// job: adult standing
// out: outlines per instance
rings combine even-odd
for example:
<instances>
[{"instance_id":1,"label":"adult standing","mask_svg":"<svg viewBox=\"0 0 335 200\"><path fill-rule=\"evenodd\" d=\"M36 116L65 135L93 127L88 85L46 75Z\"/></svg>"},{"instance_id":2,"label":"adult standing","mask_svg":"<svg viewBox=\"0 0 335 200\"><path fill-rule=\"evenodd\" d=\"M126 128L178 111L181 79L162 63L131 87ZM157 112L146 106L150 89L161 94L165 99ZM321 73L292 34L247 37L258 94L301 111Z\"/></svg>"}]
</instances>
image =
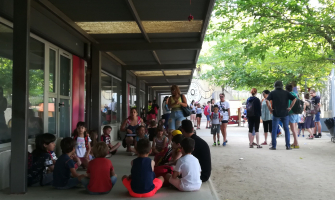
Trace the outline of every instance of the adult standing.
<instances>
[{"instance_id":1,"label":"adult standing","mask_svg":"<svg viewBox=\"0 0 335 200\"><path fill-rule=\"evenodd\" d=\"M143 119L138 116L137 109L135 108L131 108L130 116L122 123L120 130L127 133L123 141L122 145L125 147L127 147L127 152L131 152L131 146L134 145L135 137L137 133L136 134L136 130L139 126L143 125Z\"/></svg>"},{"instance_id":2,"label":"adult standing","mask_svg":"<svg viewBox=\"0 0 335 200\"><path fill-rule=\"evenodd\" d=\"M294 148L299 149L298 138L297 133L298 135L298 129L297 125L300 120L299 121L299 116L298 114L294 114L292 110L290 110L289 113L289 124L292 132L294 140L293 145L292 143L291 148ZM298 98L298 96L293 92L293 88L292 84L287 84L286 86L286 90L296 98ZM293 101L289 100L289 105L287 106L290 106L292 102Z\"/></svg>"},{"instance_id":3,"label":"adult standing","mask_svg":"<svg viewBox=\"0 0 335 200\"><path fill-rule=\"evenodd\" d=\"M163 117L164 121L165 119L164 125L167 130L168 130L168 122L171 112L170 108L168 106L168 101L169 97L167 96L165 96L163 102L162 101Z\"/></svg>"},{"instance_id":4,"label":"adult standing","mask_svg":"<svg viewBox=\"0 0 335 200\"><path fill-rule=\"evenodd\" d=\"M227 140L227 131L226 131L229 119L230 119L230 106L229 102L225 101L225 95L226 94L222 93L220 95L220 101L215 104L218 105L220 114L223 118L222 119L220 129L221 127L221 132L223 136L223 146L226 146Z\"/></svg>"},{"instance_id":5,"label":"adult standing","mask_svg":"<svg viewBox=\"0 0 335 200\"><path fill-rule=\"evenodd\" d=\"M201 168L201 174L200 179L201 177L202 182L206 182L209 178L211 174L211 156L209 147L207 143L201 138L195 134L194 133L194 129L191 121L189 120L183 120L182 123L182 132L185 138L191 138L195 141L195 145L194 150L191 154L196 157L199 161Z\"/></svg>"},{"instance_id":6,"label":"adult standing","mask_svg":"<svg viewBox=\"0 0 335 200\"><path fill-rule=\"evenodd\" d=\"M315 115L314 123L315 123L314 133L314 137L316 138L320 138L322 137L321 130L320 116L321 112L320 108L321 104L320 106L320 100L321 100L319 96L316 95L316 91L313 89L311 89L310 92L310 96L312 97L311 100L314 105L314 106L318 106L319 108L318 112Z\"/></svg>"},{"instance_id":7,"label":"adult standing","mask_svg":"<svg viewBox=\"0 0 335 200\"><path fill-rule=\"evenodd\" d=\"M191 109L191 114L190 119L193 123L195 128L197 123L196 122L196 105L194 100L193 99L190 105L189 105Z\"/></svg>"},{"instance_id":8,"label":"adult standing","mask_svg":"<svg viewBox=\"0 0 335 200\"><path fill-rule=\"evenodd\" d=\"M310 134L308 138L306 139L313 139L314 137L313 132L314 124L315 126L314 122L313 117L314 119L314 115L309 112L311 109L313 102L314 101L310 100L310 96L307 92L304 97L305 97L304 109L305 115L306 116L305 119L304 127L309 133Z\"/></svg>"},{"instance_id":9,"label":"adult standing","mask_svg":"<svg viewBox=\"0 0 335 200\"><path fill-rule=\"evenodd\" d=\"M257 89L256 88L252 88L252 89L250 92L252 96L248 98L246 103L247 111L248 122L249 134L249 147L253 149L253 145L254 137L256 134L257 148L262 148L261 144L260 146L259 143L259 129L261 113L261 104L260 100L256 97L257 91ZM253 133L253 128L255 131L255 133Z\"/></svg>"},{"instance_id":10,"label":"adult standing","mask_svg":"<svg viewBox=\"0 0 335 200\"><path fill-rule=\"evenodd\" d=\"M270 92L269 96L267 97L267 101L271 101L272 99L272 108L268 107L270 111L274 112L273 113L272 128L272 146L269 150L276 150L276 146L277 142L276 139L277 135L278 125L280 121L284 124L283 125L285 132L286 149L291 151L290 142L290 134L288 126L289 121L288 117L288 113L292 108L296 102L296 98L291 94L283 89L283 85L282 81L276 81L274 85L275 89L274 91ZM288 105L288 100L292 100L291 106L289 108Z\"/></svg>"},{"instance_id":11,"label":"adult standing","mask_svg":"<svg viewBox=\"0 0 335 200\"><path fill-rule=\"evenodd\" d=\"M261 103L261 116L263 123L264 134L265 140L261 145L267 145L267 140L268 132L272 133L272 113L269 109L269 107L272 108L272 101L266 101L266 99L270 93L270 91L268 90L264 90L263 93L262 92L264 98L263 99ZM267 105L268 104L270 105Z\"/></svg>"},{"instance_id":12,"label":"adult standing","mask_svg":"<svg viewBox=\"0 0 335 200\"><path fill-rule=\"evenodd\" d=\"M176 85L172 85L171 90L171 95L173 95L169 98L168 103L169 108L171 108L171 112L169 120L169 135L170 133L170 136L172 131L177 129L181 124L181 123L185 118L182 110L181 107L187 107L187 100L185 96L181 94L179 87Z\"/></svg>"}]
</instances>

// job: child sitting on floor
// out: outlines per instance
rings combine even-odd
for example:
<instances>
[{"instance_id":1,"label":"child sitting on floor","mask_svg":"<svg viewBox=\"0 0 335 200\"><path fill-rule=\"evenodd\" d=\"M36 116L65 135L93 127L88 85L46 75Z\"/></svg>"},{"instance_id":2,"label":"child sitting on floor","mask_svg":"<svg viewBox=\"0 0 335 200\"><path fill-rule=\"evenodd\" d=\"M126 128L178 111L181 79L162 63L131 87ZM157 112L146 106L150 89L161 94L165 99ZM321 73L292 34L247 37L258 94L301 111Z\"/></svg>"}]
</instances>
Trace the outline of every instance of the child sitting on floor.
<instances>
[{"instance_id":1,"label":"child sitting on floor","mask_svg":"<svg viewBox=\"0 0 335 200\"><path fill-rule=\"evenodd\" d=\"M181 144L183 157L182 157L178 160L173 172L173 175L169 174L166 175L166 179L174 186L181 191L196 191L200 189L201 187L202 182L200 178L201 168L198 159L191 154L194 150L195 142L192 138L186 138L182 140ZM182 178L178 178L181 174Z\"/></svg>"},{"instance_id":2,"label":"child sitting on floor","mask_svg":"<svg viewBox=\"0 0 335 200\"><path fill-rule=\"evenodd\" d=\"M115 184L117 180L117 176L114 171L114 168L111 161L104 157L109 153L109 147L103 142L98 142L92 149L95 159L90 162L87 171L87 178L82 179L82 183L90 194L106 194L110 192L112 188Z\"/></svg>"},{"instance_id":3,"label":"child sitting on floor","mask_svg":"<svg viewBox=\"0 0 335 200\"><path fill-rule=\"evenodd\" d=\"M149 139L150 141L154 141L153 140L156 135L156 131L157 127L156 121L152 120L147 128L148 129Z\"/></svg>"},{"instance_id":4,"label":"child sitting on floor","mask_svg":"<svg viewBox=\"0 0 335 200\"><path fill-rule=\"evenodd\" d=\"M76 150L76 156L81 160L83 168L87 168L88 164L88 163L90 160L90 156L91 146L90 144L91 140L87 133L86 132L86 123L84 122L78 122L77 125L77 127L73 134L73 138L76 142L77 145Z\"/></svg>"},{"instance_id":5,"label":"child sitting on floor","mask_svg":"<svg viewBox=\"0 0 335 200\"><path fill-rule=\"evenodd\" d=\"M76 141L69 137L67 137L62 140L60 145L63 153L58 159L56 163L54 168L53 179L53 186L57 188L58 189L69 189L77 186L85 176L86 175L79 175L76 171L74 162L71 157L75 153L76 149Z\"/></svg>"},{"instance_id":6,"label":"child sitting on floor","mask_svg":"<svg viewBox=\"0 0 335 200\"><path fill-rule=\"evenodd\" d=\"M104 126L103 131L103 135L101 137L101 141L105 142L109 148L109 152L113 155L116 154L117 150L121 145L119 142L115 145L113 146L111 143L110 133L112 129L112 127L110 126ZM109 153L107 157L110 157L111 156Z\"/></svg>"},{"instance_id":7,"label":"child sitting on floor","mask_svg":"<svg viewBox=\"0 0 335 200\"><path fill-rule=\"evenodd\" d=\"M168 138L163 134L164 132L164 130L162 126L159 126L156 130L156 135L153 140L152 146L152 150L153 154L154 155L158 154L162 152L165 147L166 149L168 142Z\"/></svg>"},{"instance_id":8,"label":"child sitting on floor","mask_svg":"<svg viewBox=\"0 0 335 200\"><path fill-rule=\"evenodd\" d=\"M55 142L56 138L55 135L48 133L44 133L46 134L41 134L36 136L35 140L36 148L32 153L28 153L28 159L30 163L30 166L28 166L28 186L31 186L39 183L42 186L47 185L52 183L53 178L53 174L52 172L54 168L54 165L51 154L49 152L53 151L55 147Z\"/></svg>"},{"instance_id":9,"label":"child sitting on floor","mask_svg":"<svg viewBox=\"0 0 335 200\"><path fill-rule=\"evenodd\" d=\"M161 177L155 178L154 168L155 162L148 157L152 150L151 151L150 141L147 139L142 139L138 141L136 149L138 153L138 158L134 159L131 163L132 166L131 171L131 175L127 176L126 175L122 177L122 182L129 192L131 196L140 198L143 197L151 197L161 188L165 178Z\"/></svg>"},{"instance_id":10,"label":"child sitting on floor","mask_svg":"<svg viewBox=\"0 0 335 200\"><path fill-rule=\"evenodd\" d=\"M179 135L175 135L172 140L172 147L171 158L169 162L165 163L167 165L176 165L177 162L180 157L181 159L182 154L180 142L181 144L181 142L184 138L182 134L177 134Z\"/></svg>"}]
</instances>

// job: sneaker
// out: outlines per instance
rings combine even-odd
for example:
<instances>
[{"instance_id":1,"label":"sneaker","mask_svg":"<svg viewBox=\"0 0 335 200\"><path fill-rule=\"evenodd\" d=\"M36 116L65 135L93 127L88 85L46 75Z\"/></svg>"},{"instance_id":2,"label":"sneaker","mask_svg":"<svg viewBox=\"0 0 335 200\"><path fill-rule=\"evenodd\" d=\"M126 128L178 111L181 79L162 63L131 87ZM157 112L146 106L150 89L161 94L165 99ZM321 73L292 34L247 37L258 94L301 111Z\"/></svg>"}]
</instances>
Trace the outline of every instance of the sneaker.
<instances>
[{"instance_id":1,"label":"sneaker","mask_svg":"<svg viewBox=\"0 0 335 200\"><path fill-rule=\"evenodd\" d=\"M272 147L270 147L269 150L276 150L276 148Z\"/></svg>"},{"instance_id":2,"label":"sneaker","mask_svg":"<svg viewBox=\"0 0 335 200\"><path fill-rule=\"evenodd\" d=\"M300 149L300 146L299 145L295 145L294 148L296 149Z\"/></svg>"},{"instance_id":3,"label":"sneaker","mask_svg":"<svg viewBox=\"0 0 335 200\"><path fill-rule=\"evenodd\" d=\"M220 147L220 141L218 139L217 143Z\"/></svg>"},{"instance_id":4,"label":"sneaker","mask_svg":"<svg viewBox=\"0 0 335 200\"><path fill-rule=\"evenodd\" d=\"M304 135L301 136L304 137Z\"/></svg>"},{"instance_id":5,"label":"sneaker","mask_svg":"<svg viewBox=\"0 0 335 200\"><path fill-rule=\"evenodd\" d=\"M286 147L286 150L292 150L292 148L290 147Z\"/></svg>"},{"instance_id":6,"label":"sneaker","mask_svg":"<svg viewBox=\"0 0 335 200\"><path fill-rule=\"evenodd\" d=\"M215 141L212 146L216 146L216 145Z\"/></svg>"},{"instance_id":7,"label":"sneaker","mask_svg":"<svg viewBox=\"0 0 335 200\"><path fill-rule=\"evenodd\" d=\"M224 143L221 145L226 146L226 142L222 142Z\"/></svg>"}]
</instances>

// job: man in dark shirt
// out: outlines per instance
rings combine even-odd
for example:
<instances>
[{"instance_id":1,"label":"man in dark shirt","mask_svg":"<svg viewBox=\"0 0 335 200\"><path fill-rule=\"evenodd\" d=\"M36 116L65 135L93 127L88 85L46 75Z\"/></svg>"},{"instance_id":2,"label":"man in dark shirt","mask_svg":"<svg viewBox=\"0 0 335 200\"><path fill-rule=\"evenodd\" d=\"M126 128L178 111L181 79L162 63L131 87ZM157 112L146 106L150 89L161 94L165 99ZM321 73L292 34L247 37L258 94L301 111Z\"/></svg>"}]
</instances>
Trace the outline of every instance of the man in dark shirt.
<instances>
[{"instance_id":1,"label":"man in dark shirt","mask_svg":"<svg viewBox=\"0 0 335 200\"><path fill-rule=\"evenodd\" d=\"M321 135L321 130L320 115L320 111L322 110L319 109L319 110L315 115L314 123L315 121L314 136L316 138L321 138L322 134ZM313 89L310 90L310 95L312 98L311 100L315 107L317 104L319 108L320 108L320 97L316 95L316 91ZM317 132L318 130L318 134L317 136Z\"/></svg>"},{"instance_id":2,"label":"man in dark shirt","mask_svg":"<svg viewBox=\"0 0 335 200\"><path fill-rule=\"evenodd\" d=\"M211 174L211 157L210 150L208 145L205 141L195 134L194 133L192 122L189 120L183 120L182 123L182 132L184 136L185 137L194 139L195 143L194 152L193 150L192 155L196 157L199 161L201 168L201 177L202 182L206 182L209 178Z\"/></svg>"},{"instance_id":3,"label":"man in dark shirt","mask_svg":"<svg viewBox=\"0 0 335 200\"><path fill-rule=\"evenodd\" d=\"M269 110L273 113L272 128L272 146L269 150L276 150L276 143L277 133L279 121L282 121L284 127L285 133L286 148L287 150L291 150L290 143L290 134L288 126L289 119L288 117L288 113L292 108L296 102L296 98L291 94L283 89L283 85L282 81L276 81L274 85L275 89L275 90L270 93L267 98L267 102L268 101L272 100L272 108L270 107L271 103L267 104L269 108ZM293 101L292 102L290 106L289 108L288 106L289 100Z\"/></svg>"}]
</instances>

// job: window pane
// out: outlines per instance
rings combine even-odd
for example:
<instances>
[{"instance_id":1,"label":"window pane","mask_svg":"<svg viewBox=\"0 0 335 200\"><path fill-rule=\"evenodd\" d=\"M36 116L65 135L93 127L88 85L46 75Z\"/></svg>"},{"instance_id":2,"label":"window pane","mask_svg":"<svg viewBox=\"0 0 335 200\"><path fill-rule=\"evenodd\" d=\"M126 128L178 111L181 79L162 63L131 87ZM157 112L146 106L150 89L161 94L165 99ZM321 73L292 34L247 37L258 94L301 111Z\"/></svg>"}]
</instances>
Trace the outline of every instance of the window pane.
<instances>
[{"instance_id":1,"label":"window pane","mask_svg":"<svg viewBox=\"0 0 335 200\"><path fill-rule=\"evenodd\" d=\"M60 58L60 95L66 96L70 96L70 76L71 60L68 58L61 55Z\"/></svg>"},{"instance_id":2,"label":"window pane","mask_svg":"<svg viewBox=\"0 0 335 200\"><path fill-rule=\"evenodd\" d=\"M0 144L10 142L11 137L10 130L11 126L12 110L12 70L13 64L12 60L13 46L13 34L12 29L0 23Z\"/></svg>"},{"instance_id":3,"label":"window pane","mask_svg":"<svg viewBox=\"0 0 335 200\"><path fill-rule=\"evenodd\" d=\"M59 118L60 122L59 123L59 136L64 138L65 137L69 137L71 136L70 123L70 100L66 99L60 99L59 110L60 111L59 114L60 115Z\"/></svg>"},{"instance_id":4,"label":"window pane","mask_svg":"<svg viewBox=\"0 0 335 200\"><path fill-rule=\"evenodd\" d=\"M103 73L101 73L101 121L102 125L110 124L111 122L112 114L112 110L115 110L115 103L116 102L112 101L112 92L111 90L112 86L112 81L111 77Z\"/></svg>"},{"instance_id":5,"label":"window pane","mask_svg":"<svg viewBox=\"0 0 335 200\"><path fill-rule=\"evenodd\" d=\"M56 112L55 112L57 108L56 105L56 99L54 98L49 98L48 107L48 133L55 134L56 134Z\"/></svg>"},{"instance_id":6,"label":"window pane","mask_svg":"<svg viewBox=\"0 0 335 200\"><path fill-rule=\"evenodd\" d=\"M39 134L43 133L43 119L44 113L43 115L44 89L44 72L45 50L45 44L33 38L30 38L29 66L29 93L28 106L29 104L28 111L28 138L32 138Z\"/></svg>"},{"instance_id":7,"label":"window pane","mask_svg":"<svg viewBox=\"0 0 335 200\"><path fill-rule=\"evenodd\" d=\"M56 52L54 50L50 49L49 52L49 92L55 93L55 85L56 69Z\"/></svg>"}]
</instances>

